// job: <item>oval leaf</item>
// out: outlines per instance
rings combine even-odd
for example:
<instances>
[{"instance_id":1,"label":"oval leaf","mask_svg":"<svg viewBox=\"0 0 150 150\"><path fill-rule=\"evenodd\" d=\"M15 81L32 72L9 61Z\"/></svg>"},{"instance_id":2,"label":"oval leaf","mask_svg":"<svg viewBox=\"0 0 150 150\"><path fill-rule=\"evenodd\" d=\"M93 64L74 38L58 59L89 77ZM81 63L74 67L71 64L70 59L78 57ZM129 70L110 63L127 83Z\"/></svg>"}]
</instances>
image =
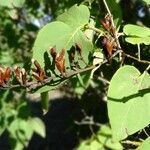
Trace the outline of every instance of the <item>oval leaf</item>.
<instances>
[{"instance_id":1,"label":"oval leaf","mask_svg":"<svg viewBox=\"0 0 150 150\"><path fill-rule=\"evenodd\" d=\"M150 43L150 37L129 37L125 38L126 42L133 44L133 45L138 44L142 44L142 43L146 45L149 45Z\"/></svg>"},{"instance_id":2,"label":"oval leaf","mask_svg":"<svg viewBox=\"0 0 150 150\"><path fill-rule=\"evenodd\" d=\"M150 37L150 28L138 26L137 25L127 24L129 25L125 25L123 29L123 32L128 36L133 36L136 37L134 36L139 37Z\"/></svg>"},{"instance_id":3,"label":"oval leaf","mask_svg":"<svg viewBox=\"0 0 150 150\"><path fill-rule=\"evenodd\" d=\"M150 120L150 110L149 112L150 104L150 94L149 90L150 86L150 77L147 73L143 72L145 73L141 75L140 73L135 67L131 66L124 66L117 71L111 80L108 92L108 110L111 127L112 127L113 137L116 140L121 140L143 128L149 124ZM138 123L137 121L135 118L138 118Z\"/></svg>"}]
</instances>

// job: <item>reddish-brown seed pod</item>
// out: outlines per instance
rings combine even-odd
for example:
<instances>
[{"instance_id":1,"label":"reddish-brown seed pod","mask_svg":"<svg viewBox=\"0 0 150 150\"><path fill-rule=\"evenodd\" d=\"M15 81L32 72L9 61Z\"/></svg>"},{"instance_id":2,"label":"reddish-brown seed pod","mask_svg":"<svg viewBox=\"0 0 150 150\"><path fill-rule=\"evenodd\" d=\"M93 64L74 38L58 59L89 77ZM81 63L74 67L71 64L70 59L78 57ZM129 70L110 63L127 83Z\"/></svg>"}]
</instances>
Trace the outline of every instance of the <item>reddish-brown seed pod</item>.
<instances>
[{"instance_id":1,"label":"reddish-brown seed pod","mask_svg":"<svg viewBox=\"0 0 150 150\"><path fill-rule=\"evenodd\" d=\"M57 54L56 51L56 46L54 46L54 47L50 49L50 53L54 60L55 60Z\"/></svg>"},{"instance_id":2,"label":"reddish-brown seed pod","mask_svg":"<svg viewBox=\"0 0 150 150\"><path fill-rule=\"evenodd\" d=\"M23 67L21 71L22 79L21 77L22 81L22 84L25 85L27 81L27 74L24 68Z\"/></svg>"},{"instance_id":3,"label":"reddish-brown seed pod","mask_svg":"<svg viewBox=\"0 0 150 150\"><path fill-rule=\"evenodd\" d=\"M32 75L37 81L41 81L41 80L38 74L34 72L33 71Z\"/></svg>"},{"instance_id":4,"label":"reddish-brown seed pod","mask_svg":"<svg viewBox=\"0 0 150 150\"><path fill-rule=\"evenodd\" d=\"M20 67L16 66L14 68L14 72L17 77L20 77L21 71Z\"/></svg>"},{"instance_id":5,"label":"reddish-brown seed pod","mask_svg":"<svg viewBox=\"0 0 150 150\"><path fill-rule=\"evenodd\" d=\"M21 82L21 71L20 67L16 66L14 68L14 72L17 80L20 84Z\"/></svg>"},{"instance_id":6,"label":"reddish-brown seed pod","mask_svg":"<svg viewBox=\"0 0 150 150\"><path fill-rule=\"evenodd\" d=\"M43 81L45 77L45 71L43 70L41 70L39 74L40 81Z\"/></svg>"},{"instance_id":7,"label":"reddish-brown seed pod","mask_svg":"<svg viewBox=\"0 0 150 150\"><path fill-rule=\"evenodd\" d=\"M55 64L57 68L64 77L64 75L65 71L66 73L65 64L65 51L63 48L59 54L58 53L55 60Z\"/></svg>"},{"instance_id":8,"label":"reddish-brown seed pod","mask_svg":"<svg viewBox=\"0 0 150 150\"><path fill-rule=\"evenodd\" d=\"M38 81L43 81L45 77L45 72L42 68L38 62L39 61L37 61L33 59L32 60L33 65L34 64L36 68L32 68L32 76Z\"/></svg>"},{"instance_id":9,"label":"reddish-brown seed pod","mask_svg":"<svg viewBox=\"0 0 150 150\"><path fill-rule=\"evenodd\" d=\"M32 69L32 76L38 81L43 81L45 77L45 71L41 68L39 69L38 67L37 69L33 68Z\"/></svg>"},{"instance_id":10,"label":"reddish-brown seed pod","mask_svg":"<svg viewBox=\"0 0 150 150\"><path fill-rule=\"evenodd\" d=\"M3 86L4 82L3 73L1 69L0 71L0 86Z\"/></svg>"},{"instance_id":11,"label":"reddish-brown seed pod","mask_svg":"<svg viewBox=\"0 0 150 150\"><path fill-rule=\"evenodd\" d=\"M113 48L114 44L112 40L111 42L107 37L104 37L102 41L103 49L104 50L108 57L112 56Z\"/></svg>"},{"instance_id":12,"label":"reddish-brown seed pod","mask_svg":"<svg viewBox=\"0 0 150 150\"><path fill-rule=\"evenodd\" d=\"M100 20L101 23L104 29L109 30L110 30L110 22L105 20Z\"/></svg>"},{"instance_id":13,"label":"reddish-brown seed pod","mask_svg":"<svg viewBox=\"0 0 150 150\"><path fill-rule=\"evenodd\" d=\"M11 70L8 66L7 68L0 67L0 86L2 86L8 82L10 78L11 74Z\"/></svg>"},{"instance_id":14,"label":"reddish-brown seed pod","mask_svg":"<svg viewBox=\"0 0 150 150\"><path fill-rule=\"evenodd\" d=\"M24 68L20 69L22 68L15 66L14 68L14 72L17 80L21 85L25 85L27 81L27 74Z\"/></svg>"},{"instance_id":15,"label":"reddish-brown seed pod","mask_svg":"<svg viewBox=\"0 0 150 150\"><path fill-rule=\"evenodd\" d=\"M41 70L41 67L37 60L32 59L32 62L35 66L38 72L39 71Z\"/></svg>"},{"instance_id":16,"label":"reddish-brown seed pod","mask_svg":"<svg viewBox=\"0 0 150 150\"><path fill-rule=\"evenodd\" d=\"M111 31L112 25L111 21L111 17L108 13L104 18L105 19L100 20L101 23L104 29L108 31Z\"/></svg>"},{"instance_id":17,"label":"reddish-brown seed pod","mask_svg":"<svg viewBox=\"0 0 150 150\"><path fill-rule=\"evenodd\" d=\"M4 77L4 81L7 82L10 78L11 74L11 70L8 66L5 70Z\"/></svg>"}]
</instances>

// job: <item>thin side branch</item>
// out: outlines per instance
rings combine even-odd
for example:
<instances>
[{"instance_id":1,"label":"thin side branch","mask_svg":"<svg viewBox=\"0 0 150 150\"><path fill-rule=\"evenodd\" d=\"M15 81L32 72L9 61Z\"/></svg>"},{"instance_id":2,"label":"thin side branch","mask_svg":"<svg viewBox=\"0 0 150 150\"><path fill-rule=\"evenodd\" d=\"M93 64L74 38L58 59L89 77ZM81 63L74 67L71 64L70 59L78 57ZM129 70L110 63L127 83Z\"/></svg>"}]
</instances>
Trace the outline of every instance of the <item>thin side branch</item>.
<instances>
[{"instance_id":1,"label":"thin side branch","mask_svg":"<svg viewBox=\"0 0 150 150\"><path fill-rule=\"evenodd\" d=\"M137 58L128 54L124 53L123 54L123 55L134 60L138 61L140 63L146 64L150 65L150 61L144 60L140 60Z\"/></svg>"},{"instance_id":2,"label":"thin side branch","mask_svg":"<svg viewBox=\"0 0 150 150\"><path fill-rule=\"evenodd\" d=\"M100 34L105 35L105 32L102 30L98 29L98 28L87 25L86 24L85 28L88 29L92 30Z\"/></svg>"}]
</instances>

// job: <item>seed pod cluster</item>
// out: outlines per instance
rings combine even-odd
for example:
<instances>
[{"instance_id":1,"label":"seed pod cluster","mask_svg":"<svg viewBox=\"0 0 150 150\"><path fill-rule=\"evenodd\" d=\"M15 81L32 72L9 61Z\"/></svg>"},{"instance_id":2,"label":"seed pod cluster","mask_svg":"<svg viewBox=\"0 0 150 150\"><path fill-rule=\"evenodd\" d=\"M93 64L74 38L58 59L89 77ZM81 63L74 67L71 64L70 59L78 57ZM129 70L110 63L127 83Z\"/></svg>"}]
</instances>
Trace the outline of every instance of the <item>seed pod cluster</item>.
<instances>
[{"instance_id":1,"label":"seed pod cluster","mask_svg":"<svg viewBox=\"0 0 150 150\"><path fill-rule=\"evenodd\" d=\"M112 24L111 19L111 17L108 13L104 18L104 19L100 21L103 27L107 32L107 33L102 39L102 46L105 54L108 59L112 56L113 52L116 48L117 47L115 36L115 30Z\"/></svg>"}]
</instances>

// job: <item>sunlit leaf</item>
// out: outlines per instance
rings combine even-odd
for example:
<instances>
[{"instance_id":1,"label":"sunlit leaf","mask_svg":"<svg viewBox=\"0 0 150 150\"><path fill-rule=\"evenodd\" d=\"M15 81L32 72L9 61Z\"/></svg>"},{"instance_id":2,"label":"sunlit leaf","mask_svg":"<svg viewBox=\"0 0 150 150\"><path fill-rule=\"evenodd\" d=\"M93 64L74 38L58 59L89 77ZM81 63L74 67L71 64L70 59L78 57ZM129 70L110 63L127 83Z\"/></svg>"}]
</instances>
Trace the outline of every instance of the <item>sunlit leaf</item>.
<instances>
[{"instance_id":1,"label":"sunlit leaf","mask_svg":"<svg viewBox=\"0 0 150 150\"><path fill-rule=\"evenodd\" d=\"M137 25L127 24L129 25L125 25L123 29L123 31L127 36L142 37L150 37L150 28L144 27L142 27Z\"/></svg>"},{"instance_id":2,"label":"sunlit leaf","mask_svg":"<svg viewBox=\"0 0 150 150\"><path fill-rule=\"evenodd\" d=\"M33 51L33 58L37 60L43 68L45 66L45 62L44 57L45 52L49 52L49 51L52 47L56 46L56 52L59 53L63 48L65 51L65 66L68 70L65 72L69 71L70 67L68 52L69 52L70 48L76 44L80 44L82 52L82 57L84 61L78 57L76 57L77 59L76 60L81 68L82 68L86 67L89 62L89 56L90 52L93 48L93 46L91 42L84 34L81 29L85 26L84 25L88 23L89 19L89 11L87 7L83 5L78 6L76 5L72 7L68 10L68 11L58 17L58 21L53 22L48 24L40 30L34 44ZM42 87L44 92L50 90L51 88L52 87L47 85L46 87ZM51 56L49 55L50 62L49 66L51 66L53 60ZM59 73L56 69L54 70L57 75L60 75L60 71ZM69 18L65 18L66 14ZM54 74L53 70L51 73ZM81 14L83 14L82 18Z\"/></svg>"},{"instance_id":3,"label":"sunlit leaf","mask_svg":"<svg viewBox=\"0 0 150 150\"><path fill-rule=\"evenodd\" d=\"M29 120L29 125L30 123L31 127L34 131L35 132L40 135L40 136L44 138L46 135L45 126L42 120L38 118L32 118Z\"/></svg>"},{"instance_id":4,"label":"sunlit leaf","mask_svg":"<svg viewBox=\"0 0 150 150\"><path fill-rule=\"evenodd\" d=\"M149 102L150 96L150 76L149 74L145 72L141 75L140 73L135 67L131 66L125 66L123 67L122 67L116 72L111 81L110 84L108 92L108 110L111 127L112 127L113 137L116 140L121 140L134 133L138 131L148 125L150 121L150 114L149 110L150 106L150 100ZM137 122L135 118L138 118L138 122Z\"/></svg>"},{"instance_id":5,"label":"sunlit leaf","mask_svg":"<svg viewBox=\"0 0 150 150\"><path fill-rule=\"evenodd\" d=\"M150 37L129 37L125 38L126 42L136 45L134 44L142 44L142 43L146 45L149 45L150 43Z\"/></svg>"},{"instance_id":6,"label":"sunlit leaf","mask_svg":"<svg viewBox=\"0 0 150 150\"><path fill-rule=\"evenodd\" d=\"M94 138L94 137L88 140L81 142L81 143L77 149L78 150L98 150L102 149L102 150L106 148L107 147L108 149L121 150L123 149L121 144L118 142L114 142L112 139L112 135L110 127L109 127L105 125L101 126L101 127L96 135L96 138Z\"/></svg>"},{"instance_id":7,"label":"sunlit leaf","mask_svg":"<svg viewBox=\"0 0 150 150\"><path fill-rule=\"evenodd\" d=\"M138 150L146 150L150 149L150 137L146 139L137 149Z\"/></svg>"}]
</instances>

